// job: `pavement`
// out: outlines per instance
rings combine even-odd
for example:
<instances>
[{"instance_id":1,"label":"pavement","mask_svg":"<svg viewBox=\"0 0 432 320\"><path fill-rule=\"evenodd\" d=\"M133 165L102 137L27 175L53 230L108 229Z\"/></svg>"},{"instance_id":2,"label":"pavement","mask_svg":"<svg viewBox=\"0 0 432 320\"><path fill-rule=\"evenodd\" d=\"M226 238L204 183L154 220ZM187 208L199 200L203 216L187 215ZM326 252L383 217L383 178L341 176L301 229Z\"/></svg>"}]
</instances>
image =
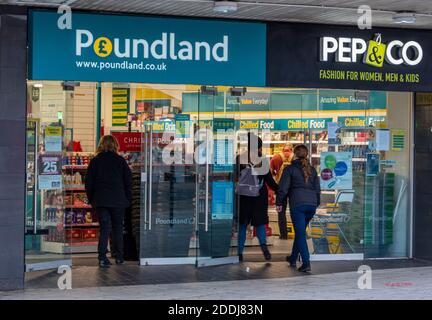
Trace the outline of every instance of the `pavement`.
<instances>
[{"instance_id":1,"label":"pavement","mask_svg":"<svg viewBox=\"0 0 432 320\"><path fill-rule=\"evenodd\" d=\"M432 300L432 266L417 267L373 270L362 275L356 271L319 274L301 274L300 276L279 278L196 282L151 284L143 285L130 285L87 287L74 288L70 290L61 290L57 288L32 288L20 291L0 292L0 300L319 300L323 299L328 300ZM245 273L255 273L253 268L244 265L239 267ZM362 277L360 283L366 289L359 289L358 285L360 277Z\"/></svg>"}]
</instances>

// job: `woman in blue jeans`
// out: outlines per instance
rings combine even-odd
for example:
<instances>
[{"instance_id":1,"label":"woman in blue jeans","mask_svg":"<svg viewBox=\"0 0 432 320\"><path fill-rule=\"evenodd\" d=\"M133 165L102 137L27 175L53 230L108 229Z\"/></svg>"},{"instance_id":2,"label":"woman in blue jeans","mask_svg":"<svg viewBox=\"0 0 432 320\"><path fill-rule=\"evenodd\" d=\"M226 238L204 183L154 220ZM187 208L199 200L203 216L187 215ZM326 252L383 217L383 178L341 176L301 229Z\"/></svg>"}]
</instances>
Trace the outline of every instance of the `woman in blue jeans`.
<instances>
[{"instance_id":1,"label":"woman in blue jeans","mask_svg":"<svg viewBox=\"0 0 432 320\"><path fill-rule=\"evenodd\" d=\"M266 226L269 222L268 213L268 193L267 186L277 192L278 186L271 175L269 162L264 163L265 159L255 166L257 170L259 185L259 196L254 196L240 195L238 201L239 222L238 243L238 248L239 260L243 262L243 254L247 232L247 226L250 224L255 227L258 240L265 260L271 260L271 254L267 246L266 239ZM248 138L248 150L246 154L237 157L236 171L235 176L237 181L241 173L252 161L255 156L262 158L262 139L249 133ZM252 150L253 142L255 138L256 146L256 150Z\"/></svg>"},{"instance_id":2,"label":"woman in blue jeans","mask_svg":"<svg viewBox=\"0 0 432 320\"><path fill-rule=\"evenodd\" d=\"M315 169L311 165L308 159L308 148L304 145L299 145L294 148L294 162L285 168L280 181L276 199L276 208L279 213L286 204L288 197L291 219L294 227L295 237L291 255L286 257L291 266L295 267L299 253L303 264L297 271L307 272L311 271L310 261L310 257L306 239L306 228L316 212L316 208L320 205L320 183L318 175Z\"/></svg>"}]
</instances>

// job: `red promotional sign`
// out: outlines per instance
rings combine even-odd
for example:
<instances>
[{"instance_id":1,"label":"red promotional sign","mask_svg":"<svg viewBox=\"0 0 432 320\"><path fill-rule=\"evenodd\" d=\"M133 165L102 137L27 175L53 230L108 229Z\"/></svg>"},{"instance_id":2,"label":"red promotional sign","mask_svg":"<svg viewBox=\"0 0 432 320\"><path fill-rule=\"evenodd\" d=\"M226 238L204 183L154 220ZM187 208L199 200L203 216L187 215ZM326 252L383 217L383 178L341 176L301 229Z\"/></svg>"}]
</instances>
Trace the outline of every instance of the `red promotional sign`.
<instances>
[{"instance_id":1,"label":"red promotional sign","mask_svg":"<svg viewBox=\"0 0 432 320\"><path fill-rule=\"evenodd\" d=\"M140 152L141 150L141 141L142 133L138 132L112 132L112 135L118 140L121 152Z\"/></svg>"}]
</instances>

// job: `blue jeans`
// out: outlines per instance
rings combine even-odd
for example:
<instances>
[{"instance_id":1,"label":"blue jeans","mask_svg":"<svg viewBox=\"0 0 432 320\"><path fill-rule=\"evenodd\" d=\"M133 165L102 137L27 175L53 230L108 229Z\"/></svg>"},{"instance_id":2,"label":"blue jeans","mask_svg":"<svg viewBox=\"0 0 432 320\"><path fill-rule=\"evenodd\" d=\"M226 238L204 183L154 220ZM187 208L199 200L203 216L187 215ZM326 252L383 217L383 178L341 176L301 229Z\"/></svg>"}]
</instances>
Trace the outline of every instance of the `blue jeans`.
<instances>
[{"instance_id":1,"label":"blue jeans","mask_svg":"<svg viewBox=\"0 0 432 320\"><path fill-rule=\"evenodd\" d=\"M245 224L240 224L239 226L238 241L238 255L243 254L246 238L247 225ZM258 225L260 226L256 226L256 234L258 238L260 245L265 245L266 243L266 232L265 225Z\"/></svg>"},{"instance_id":2,"label":"blue jeans","mask_svg":"<svg viewBox=\"0 0 432 320\"><path fill-rule=\"evenodd\" d=\"M306 229L310 221L313 217L316 211L316 207L311 205L301 205L290 210L291 219L294 227L295 237L292 250L291 257L291 262L295 262L300 254L303 264L310 264L310 257L308 248L307 244L306 233Z\"/></svg>"}]
</instances>

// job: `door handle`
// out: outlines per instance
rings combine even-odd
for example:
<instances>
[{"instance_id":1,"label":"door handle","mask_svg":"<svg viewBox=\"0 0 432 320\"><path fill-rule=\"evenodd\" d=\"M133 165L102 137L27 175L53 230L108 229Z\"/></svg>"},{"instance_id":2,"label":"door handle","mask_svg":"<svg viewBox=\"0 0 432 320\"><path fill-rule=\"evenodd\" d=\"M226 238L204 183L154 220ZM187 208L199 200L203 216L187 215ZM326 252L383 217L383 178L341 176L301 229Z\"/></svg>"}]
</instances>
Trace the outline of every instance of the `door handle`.
<instances>
[{"instance_id":1,"label":"door handle","mask_svg":"<svg viewBox=\"0 0 432 320\"><path fill-rule=\"evenodd\" d=\"M149 193L148 218L149 216L148 222L149 230L153 229L152 228L152 175L153 155L153 137L152 132L153 134L153 129L151 126L150 130L149 145L149 180L149 185L148 187Z\"/></svg>"},{"instance_id":2,"label":"door handle","mask_svg":"<svg viewBox=\"0 0 432 320\"><path fill-rule=\"evenodd\" d=\"M37 217L38 195L38 178L39 156L38 152L39 146L39 129L37 123L35 125L35 137L34 158L34 184L35 182L33 193L33 235L37 235L38 230L37 229Z\"/></svg>"},{"instance_id":3,"label":"door handle","mask_svg":"<svg viewBox=\"0 0 432 320\"><path fill-rule=\"evenodd\" d=\"M205 202L205 229L206 233L208 231L209 217L208 218L209 210L209 205L208 200L209 202L209 152L209 143L208 136L206 136L206 178L205 176L206 181L206 185Z\"/></svg>"}]
</instances>

